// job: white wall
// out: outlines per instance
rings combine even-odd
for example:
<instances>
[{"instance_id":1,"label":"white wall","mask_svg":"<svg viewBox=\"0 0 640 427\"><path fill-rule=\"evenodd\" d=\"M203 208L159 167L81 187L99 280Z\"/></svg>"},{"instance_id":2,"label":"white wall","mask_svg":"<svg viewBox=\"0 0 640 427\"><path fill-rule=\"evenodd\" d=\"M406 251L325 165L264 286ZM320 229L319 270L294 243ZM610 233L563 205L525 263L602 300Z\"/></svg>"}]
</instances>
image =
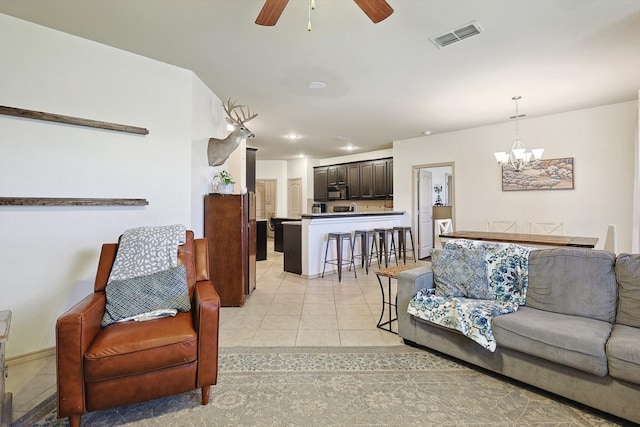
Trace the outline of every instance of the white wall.
<instances>
[{"instance_id":1,"label":"white wall","mask_svg":"<svg viewBox=\"0 0 640 427\"><path fill-rule=\"evenodd\" d=\"M194 143L192 138L201 125L214 132L216 123L209 107L206 114L193 114L202 108L194 99L213 96L189 71L0 14L0 105L22 108L143 127L150 131L147 136L4 116L0 116L0 196L59 197L147 198L150 205L143 207L20 207L0 206L0 309L12 309L13 317L7 351L9 358L54 346L54 328L56 317L92 291L101 243L115 241L125 229L138 226L182 223L189 227L196 222L202 223L202 208L192 207L192 199L206 187L206 148L202 167L202 138Z\"/></svg>"},{"instance_id":2,"label":"white wall","mask_svg":"<svg viewBox=\"0 0 640 427\"><path fill-rule=\"evenodd\" d=\"M506 123L394 142L394 209L412 212L412 166L433 163L455 162L454 172L456 229L485 230L487 218L503 219L514 218L519 222L520 231L527 231L529 220L563 220L566 235L596 237L600 238L597 248L603 248L607 226L614 223L617 227L619 252L631 251L633 185L634 167L634 149L638 112L638 101L623 103L535 118L520 120L520 136L527 148L545 147L544 158L574 157L574 190L502 192L501 187L501 172L494 159L493 152L508 150L515 135L514 123Z\"/></svg>"}]
</instances>

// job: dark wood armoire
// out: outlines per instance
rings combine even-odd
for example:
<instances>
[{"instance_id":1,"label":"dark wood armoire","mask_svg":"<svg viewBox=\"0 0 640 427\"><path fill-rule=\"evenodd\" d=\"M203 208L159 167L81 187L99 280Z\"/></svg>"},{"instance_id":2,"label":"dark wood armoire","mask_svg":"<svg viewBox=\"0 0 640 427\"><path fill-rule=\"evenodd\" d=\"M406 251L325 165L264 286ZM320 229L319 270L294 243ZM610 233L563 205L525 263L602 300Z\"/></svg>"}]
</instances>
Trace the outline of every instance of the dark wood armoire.
<instances>
[{"instance_id":1,"label":"dark wood armoire","mask_svg":"<svg viewBox=\"0 0 640 427\"><path fill-rule=\"evenodd\" d=\"M209 262L211 279L217 292L221 299L221 306L242 306L247 296L256 288L256 243L255 194L251 192L246 194L209 194L205 196L204 209L204 232L209 248Z\"/></svg>"}]
</instances>

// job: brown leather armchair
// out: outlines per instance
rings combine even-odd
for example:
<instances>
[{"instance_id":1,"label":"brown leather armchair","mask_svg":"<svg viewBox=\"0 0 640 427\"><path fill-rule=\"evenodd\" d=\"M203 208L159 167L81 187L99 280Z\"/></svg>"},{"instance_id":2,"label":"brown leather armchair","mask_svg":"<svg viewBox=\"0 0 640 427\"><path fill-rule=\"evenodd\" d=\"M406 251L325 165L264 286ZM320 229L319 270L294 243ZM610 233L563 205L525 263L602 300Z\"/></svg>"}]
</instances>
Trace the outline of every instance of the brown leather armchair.
<instances>
[{"instance_id":1,"label":"brown leather armchair","mask_svg":"<svg viewBox=\"0 0 640 427\"><path fill-rule=\"evenodd\" d=\"M185 244L178 247L178 262L186 266L188 287L191 299L191 312L180 312L175 316L143 322L114 323L102 329L101 324L106 302L105 288L116 254L117 244L103 244L93 292L59 318L56 325L57 395L58 418L69 417L70 427L79 427L84 413L150 400L201 388L203 406L208 403L210 386L217 383L218 355L219 298L209 278L207 239L194 239L193 231L187 231Z\"/></svg>"}]
</instances>

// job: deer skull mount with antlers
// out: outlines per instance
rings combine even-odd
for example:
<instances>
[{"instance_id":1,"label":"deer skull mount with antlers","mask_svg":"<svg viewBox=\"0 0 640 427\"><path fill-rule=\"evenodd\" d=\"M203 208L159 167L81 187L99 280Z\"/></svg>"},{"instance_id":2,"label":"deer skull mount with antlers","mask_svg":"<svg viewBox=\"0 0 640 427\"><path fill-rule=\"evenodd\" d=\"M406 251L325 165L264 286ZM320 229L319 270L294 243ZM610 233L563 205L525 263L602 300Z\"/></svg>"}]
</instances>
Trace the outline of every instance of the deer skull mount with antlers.
<instances>
[{"instance_id":1,"label":"deer skull mount with antlers","mask_svg":"<svg viewBox=\"0 0 640 427\"><path fill-rule=\"evenodd\" d=\"M208 143L207 152L209 166L218 166L224 163L231 154L238 146L243 139L253 138L255 136L244 124L259 114L251 114L249 107L242 105L238 105L230 99L223 106L225 112L227 116L226 120L230 123L234 125L234 129L225 139L210 138Z\"/></svg>"}]
</instances>

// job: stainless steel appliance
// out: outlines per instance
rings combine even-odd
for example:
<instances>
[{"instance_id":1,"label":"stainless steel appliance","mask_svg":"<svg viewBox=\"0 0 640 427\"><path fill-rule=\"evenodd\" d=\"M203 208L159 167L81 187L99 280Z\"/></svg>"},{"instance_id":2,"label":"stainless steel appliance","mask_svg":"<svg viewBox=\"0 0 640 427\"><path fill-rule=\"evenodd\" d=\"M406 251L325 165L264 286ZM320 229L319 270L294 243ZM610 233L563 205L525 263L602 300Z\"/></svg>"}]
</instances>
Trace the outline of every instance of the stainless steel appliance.
<instances>
[{"instance_id":1,"label":"stainless steel appliance","mask_svg":"<svg viewBox=\"0 0 640 427\"><path fill-rule=\"evenodd\" d=\"M348 187L346 186L329 186L327 190L327 198L330 200L347 200L348 198Z\"/></svg>"}]
</instances>

